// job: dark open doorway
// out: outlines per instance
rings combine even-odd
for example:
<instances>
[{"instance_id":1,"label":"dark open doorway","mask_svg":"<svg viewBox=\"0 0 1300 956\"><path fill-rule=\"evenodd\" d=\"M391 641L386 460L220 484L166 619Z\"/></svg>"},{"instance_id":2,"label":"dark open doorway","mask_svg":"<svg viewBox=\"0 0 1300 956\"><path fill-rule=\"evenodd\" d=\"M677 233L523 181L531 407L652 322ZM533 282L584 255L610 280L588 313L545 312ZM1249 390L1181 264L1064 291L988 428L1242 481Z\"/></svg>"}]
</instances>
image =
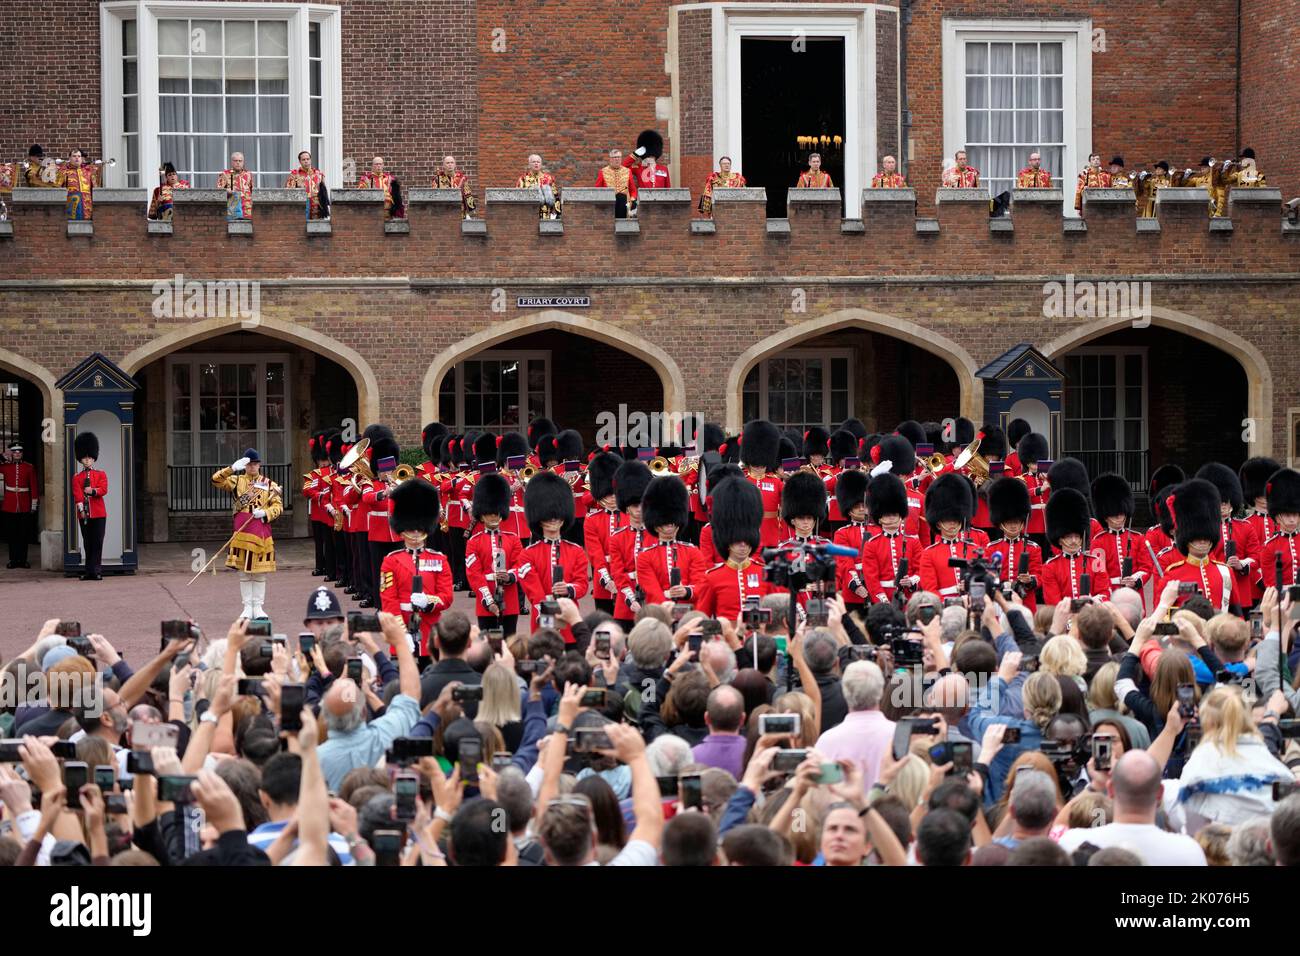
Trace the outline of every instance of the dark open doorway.
<instances>
[{"instance_id":1,"label":"dark open doorway","mask_svg":"<svg viewBox=\"0 0 1300 956\"><path fill-rule=\"evenodd\" d=\"M743 173L749 186L767 188L767 216L778 218L786 216L786 189L795 185L810 153L821 152L823 169L829 172L835 185L843 190L846 123L845 90L845 40L838 37L742 37L741 42L741 106ZM800 142L799 137L818 137L818 146Z\"/></svg>"}]
</instances>

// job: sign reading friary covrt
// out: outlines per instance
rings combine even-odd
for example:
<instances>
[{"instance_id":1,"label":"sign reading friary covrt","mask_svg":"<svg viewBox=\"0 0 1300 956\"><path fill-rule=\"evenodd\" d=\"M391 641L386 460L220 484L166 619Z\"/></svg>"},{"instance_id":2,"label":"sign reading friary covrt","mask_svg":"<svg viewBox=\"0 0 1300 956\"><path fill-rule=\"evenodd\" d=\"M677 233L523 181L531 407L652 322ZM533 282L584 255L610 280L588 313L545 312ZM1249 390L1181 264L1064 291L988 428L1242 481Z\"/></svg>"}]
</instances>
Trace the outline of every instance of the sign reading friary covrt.
<instances>
[{"instance_id":1,"label":"sign reading friary covrt","mask_svg":"<svg viewBox=\"0 0 1300 956\"><path fill-rule=\"evenodd\" d=\"M517 308L585 308L590 307L591 301L589 296L518 296L517 301Z\"/></svg>"}]
</instances>

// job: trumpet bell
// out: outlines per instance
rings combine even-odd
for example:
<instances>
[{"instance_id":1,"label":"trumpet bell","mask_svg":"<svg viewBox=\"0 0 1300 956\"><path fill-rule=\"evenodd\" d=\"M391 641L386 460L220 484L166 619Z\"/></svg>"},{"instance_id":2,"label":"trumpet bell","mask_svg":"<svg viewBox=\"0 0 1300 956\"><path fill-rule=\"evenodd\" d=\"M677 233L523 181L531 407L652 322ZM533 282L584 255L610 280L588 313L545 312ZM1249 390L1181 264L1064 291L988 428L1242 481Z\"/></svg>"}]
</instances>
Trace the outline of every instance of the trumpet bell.
<instances>
[{"instance_id":1,"label":"trumpet bell","mask_svg":"<svg viewBox=\"0 0 1300 956\"><path fill-rule=\"evenodd\" d=\"M665 457L661 456L655 456L648 464L649 470L657 477L671 473L671 465Z\"/></svg>"},{"instance_id":2,"label":"trumpet bell","mask_svg":"<svg viewBox=\"0 0 1300 956\"><path fill-rule=\"evenodd\" d=\"M519 472L519 477L520 481L526 484L538 471L537 467L530 464L524 466Z\"/></svg>"},{"instance_id":3,"label":"trumpet bell","mask_svg":"<svg viewBox=\"0 0 1300 956\"><path fill-rule=\"evenodd\" d=\"M414 467L406 463L402 463L397 466L392 474L393 482L400 483L414 478L416 474Z\"/></svg>"},{"instance_id":4,"label":"trumpet bell","mask_svg":"<svg viewBox=\"0 0 1300 956\"><path fill-rule=\"evenodd\" d=\"M948 465L945 456L939 452L935 452L923 461L925 466L932 474L936 476L944 471Z\"/></svg>"}]
</instances>

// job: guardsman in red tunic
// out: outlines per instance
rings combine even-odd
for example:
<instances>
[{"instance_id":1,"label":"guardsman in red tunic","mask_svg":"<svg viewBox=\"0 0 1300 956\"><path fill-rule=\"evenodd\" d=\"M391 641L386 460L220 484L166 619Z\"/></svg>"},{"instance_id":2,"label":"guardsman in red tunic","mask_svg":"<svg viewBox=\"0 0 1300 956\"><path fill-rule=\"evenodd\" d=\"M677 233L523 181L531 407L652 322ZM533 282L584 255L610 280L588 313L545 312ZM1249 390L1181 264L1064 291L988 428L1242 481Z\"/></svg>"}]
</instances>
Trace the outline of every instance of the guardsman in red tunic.
<instances>
[{"instance_id":1,"label":"guardsman in red tunic","mask_svg":"<svg viewBox=\"0 0 1300 956\"><path fill-rule=\"evenodd\" d=\"M827 533L831 533L848 519L842 514L836 492L838 477L842 472L857 470L862 466L858 454L858 439L852 432L845 429L839 429L832 433L829 440L829 451L830 463L824 482L828 499L828 520L830 527Z\"/></svg>"},{"instance_id":2,"label":"guardsman in red tunic","mask_svg":"<svg viewBox=\"0 0 1300 956\"><path fill-rule=\"evenodd\" d=\"M545 436L558 434L559 430L555 423L548 418L540 417L530 422L526 431L527 444L534 451L528 462L537 468L543 467L543 463L537 450L540 443Z\"/></svg>"},{"instance_id":3,"label":"guardsman in red tunic","mask_svg":"<svg viewBox=\"0 0 1300 956\"><path fill-rule=\"evenodd\" d=\"M83 469L75 473L72 480L72 495L81 529L85 552L81 580L102 580L102 550L107 518L105 498L108 492L107 473L93 467L99 455L98 437L92 432L80 432L74 440L74 456Z\"/></svg>"},{"instance_id":4,"label":"guardsman in red tunic","mask_svg":"<svg viewBox=\"0 0 1300 956\"><path fill-rule=\"evenodd\" d=\"M990 519L1003 535L989 547L988 557L991 562L996 554L1001 556L1000 575L1003 581L1010 581L1021 596L1024 606L1032 613L1037 607L1037 592L1042 579L1042 553L1039 545L1027 537L1025 531L1031 512L1030 496L1025 482L1005 474L989 483L986 493Z\"/></svg>"},{"instance_id":5,"label":"guardsman in red tunic","mask_svg":"<svg viewBox=\"0 0 1300 956\"><path fill-rule=\"evenodd\" d=\"M1280 565L1282 586L1300 583L1300 473L1285 467L1271 475L1266 485L1267 513L1275 531L1260 549L1260 561L1263 578L1262 584L1267 587L1276 585Z\"/></svg>"},{"instance_id":6,"label":"guardsman in red tunic","mask_svg":"<svg viewBox=\"0 0 1300 956\"><path fill-rule=\"evenodd\" d=\"M517 536L501 528L504 516L509 513L511 494L509 482L499 474L485 474L476 482L473 493L472 517L482 529L472 536L466 544L466 574L474 596L479 628L484 629L501 627L505 636L516 633L520 604L517 574L521 563L522 545Z\"/></svg>"},{"instance_id":7,"label":"guardsman in red tunic","mask_svg":"<svg viewBox=\"0 0 1300 956\"><path fill-rule=\"evenodd\" d=\"M1049 492L1045 472L1039 469L1040 462L1048 463L1049 447L1046 437L1036 432L1030 432L1023 436L1017 446L1017 456L1020 467L1019 476L1026 486L1030 500L1030 513L1025 533L1036 540L1042 547L1046 547L1045 507Z\"/></svg>"},{"instance_id":8,"label":"guardsman in red tunic","mask_svg":"<svg viewBox=\"0 0 1300 956\"><path fill-rule=\"evenodd\" d=\"M1158 523L1149 528L1146 535L1152 551L1158 556L1167 548L1172 548L1174 524L1167 510L1166 501L1172 494L1175 487L1187 479L1182 467L1172 464L1159 466L1151 476L1148 489L1152 512Z\"/></svg>"},{"instance_id":9,"label":"guardsman in red tunic","mask_svg":"<svg viewBox=\"0 0 1300 956\"><path fill-rule=\"evenodd\" d=\"M309 520L312 530L315 549L315 567L312 572L313 576L329 576L333 565L333 518L325 508L329 486L329 459L325 444L330 432L322 430L313 433L309 440L309 450L315 467L303 477L302 493L309 503Z\"/></svg>"},{"instance_id":10,"label":"guardsman in red tunic","mask_svg":"<svg viewBox=\"0 0 1300 956\"><path fill-rule=\"evenodd\" d=\"M550 472L539 472L529 480L525 496L526 517L535 542L521 552L517 577L531 605L531 631L539 628L540 603L559 597L566 597L577 603L587 593L589 580L586 554L581 546L563 539L563 532L573 521L573 496L565 480ZM566 644L575 644L575 637L567 626L562 633Z\"/></svg>"},{"instance_id":11,"label":"guardsman in red tunic","mask_svg":"<svg viewBox=\"0 0 1300 956\"><path fill-rule=\"evenodd\" d=\"M836 530L833 537L833 544L854 550L858 558L836 557L836 586L848 609L861 608L870 602L870 592L864 576L861 554L864 542L870 538L866 498L870 478L867 473L860 470L848 470L837 475L835 491L841 513L847 516L849 522Z\"/></svg>"},{"instance_id":12,"label":"guardsman in red tunic","mask_svg":"<svg viewBox=\"0 0 1300 956\"><path fill-rule=\"evenodd\" d=\"M450 565L445 554L426 548L428 536L438 524L440 509L437 488L423 479L413 478L400 484L390 495L392 529L401 536L404 547L385 556L380 570L379 591L382 611L401 616L409 629L418 629L418 655L428 656L431 630L443 611L450 607L454 596Z\"/></svg>"},{"instance_id":13,"label":"guardsman in red tunic","mask_svg":"<svg viewBox=\"0 0 1300 956\"><path fill-rule=\"evenodd\" d=\"M1171 581L1191 586L1191 593L1179 593L1175 606L1181 606L1193 592L1205 596L1216 613L1228 611L1232 602L1232 572L1225 563L1215 560L1213 554L1221 533L1221 513L1219 492L1215 485L1205 479L1193 478L1179 486L1173 493L1170 508L1175 524L1175 544L1181 558L1169 565L1164 576L1156 585L1156 593L1160 594Z\"/></svg>"},{"instance_id":14,"label":"guardsman in red tunic","mask_svg":"<svg viewBox=\"0 0 1300 956\"><path fill-rule=\"evenodd\" d=\"M325 477L326 487L322 489L321 503L333 521L332 537L334 544L335 563L330 578L338 587L348 593L352 580L351 554L346 528L347 518L342 506L344 487L348 476L339 466L347 445L338 430L332 430L326 438L326 449L330 463L328 472Z\"/></svg>"},{"instance_id":15,"label":"guardsman in red tunic","mask_svg":"<svg viewBox=\"0 0 1300 956\"><path fill-rule=\"evenodd\" d=\"M440 490L440 501L447 501L441 487L445 471L449 463L447 428L440 423L434 422L426 425L422 430L421 444L426 460L416 468L415 475L429 481ZM431 539L434 547L445 554L450 554L448 535L439 525ZM453 578L456 571L453 567Z\"/></svg>"},{"instance_id":16,"label":"guardsman in red tunic","mask_svg":"<svg viewBox=\"0 0 1300 956\"><path fill-rule=\"evenodd\" d=\"M762 547L775 547L779 542L781 535L779 514L783 481L775 474L780 462L780 432L777 426L766 420L758 419L746 424L742 433L740 453L744 463L745 477L757 486L764 500L764 521L761 541Z\"/></svg>"},{"instance_id":17,"label":"guardsman in red tunic","mask_svg":"<svg viewBox=\"0 0 1300 956\"><path fill-rule=\"evenodd\" d=\"M655 535L644 527L642 516L642 497L654 478L648 467L641 461L633 459L624 461L615 472L613 483L617 506L626 515L627 524L614 532L609 538L610 552L610 568L615 584L615 619L627 628L631 627L646 595L637 582L637 567L640 553L656 543Z\"/></svg>"},{"instance_id":18,"label":"guardsman in red tunic","mask_svg":"<svg viewBox=\"0 0 1300 956\"><path fill-rule=\"evenodd\" d=\"M985 424L976 437L979 441L978 454L989 462L989 476L970 475L977 487L976 510L971 524L975 527L991 533L997 527L991 520L985 494L986 484L1005 471L1004 459L1006 455L1007 439L1002 429L993 425Z\"/></svg>"},{"instance_id":19,"label":"guardsman in red tunic","mask_svg":"<svg viewBox=\"0 0 1300 956\"><path fill-rule=\"evenodd\" d=\"M869 517L881 530L864 543L861 558L863 578L873 603L890 603L900 591L903 599L909 598L919 585L922 550L919 540L906 532L905 521L909 508L907 490L902 478L890 472L884 472L871 478L867 491Z\"/></svg>"},{"instance_id":20,"label":"guardsman in red tunic","mask_svg":"<svg viewBox=\"0 0 1300 956\"><path fill-rule=\"evenodd\" d=\"M1244 506L1244 497L1240 479L1235 471L1217 462L1211 462L1201 466L1195 477L1209 481L1219 491L1221 502L1220 539L1211 555L1215 560L1226 564L1232 573L1232 601L1244 614L1253 604L1256 579L1259 575L1259 556L1260 542L1251 523L1245 519L1232 516Z\"/></svg>"},{"instance_id":21,"label":"guardsman in red tunic","mask_svg":"<svg viewBox=\"0 0 1300 956\"><path fill-rule=\"evenodd\" d=\"M922 551L920 562L920 588L944 598L957 597L961 590L961 570L948 565L951 559L972 560L988 543L987 535L977 529L969 529L968 524L974 512L974 491L970 481L960 474L949 472L937 477L926 492L926 518L935 537L933 543Z\"/></svg>"},{"instance_id":22,"label":"guardsman in red tunic","mask_svg":"<svg viewBox=\"0 0 1300 956\"><path fill-rule=\"evenodd\" d=\"M697 444L696 453L700 457L695 459L695 465L681 475L691 494L691 509L693 520L693 538L698 542L701 529L709 520L708 511L699 493L698 484L704 465L702 456L709 452L716 452L725 440L725 435L720 427L715 424L706 422L703 426L702 437L697 434L696 439Z\"/></svg>"},{"instance_id":23,"label":"guardsman in red tunic","mask_svg":"<svg viewBox=\"0 0 1300 956\"><path fill-rule=\"evenodd\" d=\"M7 565L9 569L30 568L27 556L29 542L32 536L32 525L39 506L39 494L34 467L23 459L23 445L15 440L9 447L0 466L0 518L3 522L3 530L8 542L9 559Z\"/></svg>"},{"instance_id":24,"label":"guardsman in red tunic","mask_svg":"<svg viewBox=\"0 0 1300 956\"><path fill-rule=\"evenodd\" d=\"M765 579L763 564L753 556L760 542L763 505L760 494L754 486L740 477L724 478L712 489L712 524L715 528L715 541L727 552L727 559L712 566L704 575L701 595L696 602L696 609L718 620L739 620L746 598L761 597L775 590Z\"/></svg>"},{"instance_id":25,"label":"guardsman in red tunic","mask_svg":"<svg viewBox=\"0 0 1300 956\"><path fill-rule=\"evenodd\" d=\"M677 540L677 535L688 519L688 494L682 481L674 475L666 475L653 480L644 493L641 507L643 523L657 538L655 546L641 551L636 560L637 581L646 594L646 602L653 604L666 602L691 603L697 595L707 566L698 548L694 545Z\"/></svg>"},{"instance_id":26,"label":"guardsman in red tunic","mask_svg":"<svg viewBox=\"0 0 1300 956\"><path fill-rule=\"evenodd\" d=\"M510 482L512 489L511 512L503 520L503 530L516 534L523 542L530 537L529 524L526 519L524 505L525 483L520 473L527 464L529 451L527 439L519 432L508 432L496 438L496 463L499 471Z\"/></svg>"},{"instance_id":27,"label":"guardsman in red tunic","mask_svg":"<svg viewBox=\"0 0 1300 956\"><path fill-rule=\"evenodd\" d=\"M713 488L729 477L745 478L738 465L727 463L713 465L709 470L707 481L708 493L707 515L711 518L713 493ZM722 562L725 558L716 543L710 519L700 530L699 545L702 555L709 566Z\"/></svg>"},{"instance_id":28,"label":"guardsman in red tunic","mask_svg":"<svg viewBox=\"0 0 1300 956\"><path fill-rule=\"evenodd\" d=\"M1091 522L1087 498L1075 488L1054 490L1046 510L1046 519L1049 541L1059 552L1043 565L1043 598L1050 607L1066 598L1076 599L1092 596L1108 597L1112 588L1103 563L1096 562L1087 548Z\"/></svg>"},{"instance_id":29,"label":"guardsman in red tunic","mask_svg":"<svg viewBox=\"0 0 1300 956\"><path fill-rule=\"evenodd\" d=\"M1006 435L1007 446L1009 450L1005 460L1005 473L1012 477L1020 475L1024 470L1019 454L1019 443L1024 436L1031 433L1032 429L1028 422L1023 419L1017 418L1012 420L1007 424Z\"/></svg>"},{"instance_id":30,"label":"guardsman in red tunic","mask_svg":"<svg viewBox=\"0 0 1300 956\"><path fill-rule=\"evenodd\" d=\"M930 543L931 531L924 517L924 495L919 482L909 480L915 475L916 457L914 446L909 438L901 433L883 436L864 458L873 462L872 477L884 471L896 476L903 482L907 498L908 509L904 522L904 533L917 539L922 549Z\"/></svg>"},{"instance_id":31,"label":"guardsman in red tunic","mask_svg":"<svg viewBox=\"0 0 1300 956\"><path fill-rule=\"evenodd\" d=\"M616 531L627 526L627 516L619 510L613 484L614 476L622 462L620 457L609 452L601 452L593 457L586 470L589 493L596 506L587 513L583 531L585 548L592 571L592 590L594 602L598 610L614 615L617 589L611 565L611 538Z\"/></svg>"},{"instance_id":32,"label":"guardsman in red tunic","mask_svg":"<svg viewBox=\"0 0 1300 956\"><path fill-rule=\"evenodd\" d=\"M1257 602L1261 598L1268 583L1264 579L1264 573L1271 573L1271 568L1265 565L1262 559L1262 547L1277 530L1276 523L1269 517L1267 501L1267 485L1270 478L1283 468L1276 460L1263 457L1254 457L1243 463L1238 473L1242 486L1244 499L1251 509L1246 519L1251 526L1259 546L1260 561L1253 576L1253 601Z\"/></svg>"},{"instance_id":33,"label":"guardsman in red tunic","mask_svg":"<svg viewBox=\"0 0 1300 956\"><path fill-rule=\"evenodd\" d=\"M819 531L826 518L827 507L823 484L819 476L811 471L802 469L793 473L784 483L781 511L782 522L789 528L789 534L781 545L831 544L830 539L822 536ZM823 587L823 582L810 582L798 593L798 602L805 607L809 598L830 591L829 587Z\"/></svg>"},{"instance_id":34,"label":"guardsman in red tunic","mask_svg":"<svg viewBox=\"0 0 1300 956\"><path fill-rule=\"evenodd\" d=\"M572 429L564 429L551 438L543 440L538 447L538 453L542 460L543 465L565 480L572 490L575 508L575 520L565 536L570 540L585 545L584 532L585 516L593 505L587 490L587 475L583 460L584 445L580 433Z\"/></svg>"},{"instance_id":35,"label":"guardsman in red tunic","mask_svg":"<svg viewBox=\"0 0 1300 956\"><path fill-rule=\"evenodd\" d=\"M1047 475L1047 498L1050 503L1051 494L1066 488L1075 489L1087 502L1091 491L1091 481L1086 467L1080 460L1068 457L1053 463ZM1093 517L1089 523L1089 539L1094 538L1104 530L1100 523Z\"/></svg>"},{"instance_id":36,"label":"guardsman in red tunic","mask_svg":"<svg viewBox=\"0 0 1300 956\"><path fill-rule=\"evenodd\" d=\"M447 536L449 557L452 563L455 590L468 590L464 572L465 543L469 535L472 490L480 472L472 467L475 456L475 449L479 436L469 433L458 437L449 443L455 469L445 474L439 493L446 502L441 526ZM491 441L493 458L489 462L494 469L495 441L494 437Z\"/></svg>"},{"instance_id":37,"label":"guardsman in red tunic","mask_svg":"<svg viewBox=\"0 0 1300 956\"><path fill-rule=\"evenodd\" d=\"M376 476L376 480L363 483L362 504L366 517L367 555L371 564L373 581L378 582L383 559L402 544L401 536L392 530L390 520L391 493L395 486L393 474L398 465L400 450L395 440L382 435L373 440L369 450ZM378 590L376 586L374 597L360 603L362 607L374 607L378 602Z\"/></svg>"},{"instance_id":38,"label":"guardsman in red tunic","mask_svg":"<svg viewBox=\"0 0 1300 956\"><path fill-rule=\"evenodd\" d=\"M1156 573L1145 535L1129 528L1135 505L1131 486L1123 476L1111 473L1098 476L1092 484L1092 500L1097 515L1104 524L1104 530L1093 538L1091 545L1093 551L1102 553L1112 590L1122 587L1132 588L1142 595L1146 584Z\"/></svg>"},{"instance_id":39,"label":"guardsman in red tunic","mask_svg":"<svg viewBox=\"0 0 1300 956\"><path fill-rule=\"evenodd\" d=\"M830 434L826 429L820 426L811 426L803 435L802 455L819 479L825 479L830 472L830 466L829 462L830 450L829 446Z\"/></svg>"},{"instance_id":40,"label":"guardsman in red tunic","mask_svg":"<svg viewBox=\"0 0 1300 956\"><path fill-rule=\"evenodd\" d=\"M671 188L671 180L668 167L661 162L663 154L663 138L656 130L645 130L638 136L636 147L630 155L622 161L636 179L638 189Z\"/></svg>"}]
</instances>

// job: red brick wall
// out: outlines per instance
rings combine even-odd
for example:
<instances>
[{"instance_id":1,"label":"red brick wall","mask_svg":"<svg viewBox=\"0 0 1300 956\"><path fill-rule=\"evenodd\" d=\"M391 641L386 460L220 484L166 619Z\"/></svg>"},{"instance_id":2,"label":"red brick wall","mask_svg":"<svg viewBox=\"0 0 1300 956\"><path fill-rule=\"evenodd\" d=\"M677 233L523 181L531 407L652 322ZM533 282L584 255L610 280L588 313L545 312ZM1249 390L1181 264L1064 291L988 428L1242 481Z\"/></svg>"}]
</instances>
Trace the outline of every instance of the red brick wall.
<instances>
[{"instance_id":1,"label":"red brick wall","mask_svg":"<svg viewBox=\"0 0 1300 956\"><path fill-rule=\"evenodd\" d=\"M685 185L697 190L701 189L709 173L715 168L714 161L712 93L712 52L711 13L707 10L679 12L677 18L677 65L680 85L679 120L681 141L678 185Z\"/></svg>"},{"instance_id":2,"label":"red brick wall","mask_svg":"<svg viewBox=\"0 0 1300 956\"><path fill-rule=\"evenodd\" d=\"M1300 193L1300 158L1295 151L1293 131L1300 125L1300 98L1295 95L1300 79L1300 36L1296 33L1300 19L1300 4L1295 0L1251 0L1244 7L1246 13L1242 22L1242 57L1240 83L1240 147L1253 147L1257 154L1259 166L1271 184L1281 186L1286 200Z\"/></svg>"}]
</instances>

